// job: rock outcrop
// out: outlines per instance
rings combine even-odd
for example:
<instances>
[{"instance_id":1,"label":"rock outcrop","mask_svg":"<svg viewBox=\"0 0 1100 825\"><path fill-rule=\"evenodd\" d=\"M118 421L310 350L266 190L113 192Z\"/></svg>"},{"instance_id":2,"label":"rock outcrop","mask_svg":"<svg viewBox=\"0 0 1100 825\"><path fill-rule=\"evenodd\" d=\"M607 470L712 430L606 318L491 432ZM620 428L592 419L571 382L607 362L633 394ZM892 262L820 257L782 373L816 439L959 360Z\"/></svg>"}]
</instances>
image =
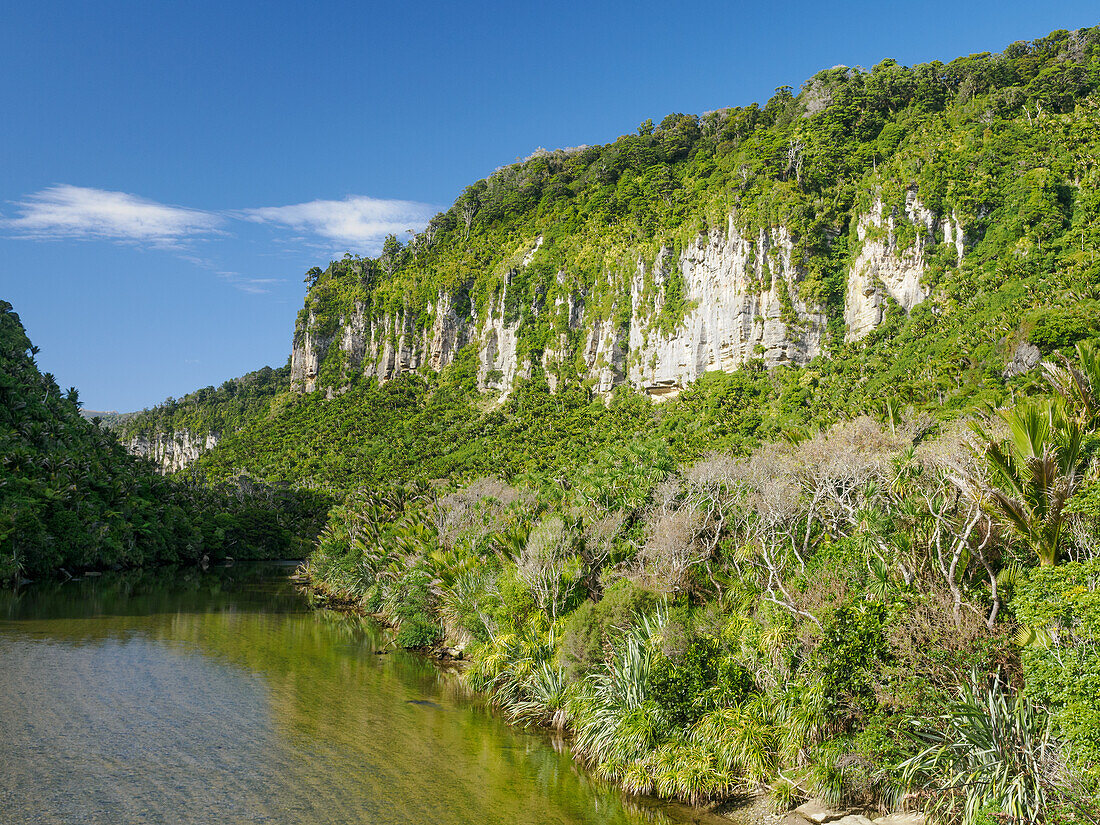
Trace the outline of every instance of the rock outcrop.
<instances>
[{"instance_id":1,"label":"rock outcrop","mask_svg":"<svg viewBox=\"0 0 1100 825\"><path fill-rule=\"evenodd\" d=\"M1014 348L1012 357L1001 374L1005 380L1025 374L1036 368L1042 360L1041 351L1035 346L1025 341Z\"/></svg>"},{"instance_id":2,"label":"rock outcrop","mask_svg":"<svg viewBox=\"0 0 1100 825\"><path fill-rule=\"evenodd\" d=\"M295 334L291 357L291 388L309 394L318 388L321 367L334 344L344 355L344 374L361 374L369 378L388 380L404 372L414 371L426 364L437 370L451 363L456 352L466 344L472 331L468 307L464 308L451 296L440 293L437 304L429 306L429 313L434 319L431 328L417 329L409 312L377 318L369 318L364 307L357 304L353 312L339 319L339 333L335 335L319 335L314 332L315 316L309 313L305 324L299 324Z\"/></svg>"},{"instance_id":3,"label":"rock outcrop","mask_svg":"<svg viewBox=\"0 0 1100 825\"><path fill-rule=\"evenodd\" d=\"M198 458L203 453L213 448L219 442L220 434L212 433L201 436L194 434L187 430L178 430L174 432L155 432L150 435L138 435L131 438L125 443L127 450L132 454L148 458L154 462L162 473L167 474L183 469Z\"/></svg>"},{"instance_id":4,"label":"rock outcrop","mask_svg":"<svg viewBox=\"0 0 1100 825\"><path fill-rule=\"evenodd\" d=\"M767 366L805 363L822 352L826 325L825 308L805 302L799 295L803 274L792 262L793 244L785 228L763 231L753 240L739 233L731 216L727 227L700 237L682 253L676 265L682 274L686 313L671 331L662 330L652 319L659 318L665 303L666 258L659 256L652 275L659 291L653 304L645 301L643 273L639 272L631 288L632 316L628 346L630 383L654 396L674 394L709 370L733 371L753 358L761 358Z\"/></svg>"},{"instance_id":5,"label":"rock outcrop","mask_svg":"<svg viewBox=\"0 0 1100 825\"><path fill-rule=\"evenodd\" d=\"M811 799L794 809L781 820L782 825L927 825L928 820L922 812L896 812L873 820L859 812L834 810L819 799Z\"/></svg>"},{"instance_id":6,"label":"rock outcrop","mask_svg":"<svg viewBox=\"0 0 1100 825\"><path fill-rule=\"evenodd\" d=\"M882 201L877 201L870 214L861 217L856 228L860 249L849 270L844 315L847 341L853 341L862 338L881 323L888 299L892 299L908 312L928 297L929 292L923 282L927 261L927 253L936 243L937 234L954 247L959 261L964 256L966 245L966 235L956 216L941 218L921 204L914 189L907 193L903 217L885 213ZM915 228L915 238L908 248L900 248L897 236L898 220L907 220Z\"/></svg>"},{"instance_id":7,"label":"rock outcrop","mask_svg":"<svg viewBox=\"0 0 1100 825\"><path fill-rule=\"evenodd\" d=\"M512 293L515 276L530 264L543 241L539 237L504 277L497 291L478 307L464 290L455 295L441 290L420 321L407 312L371 317L360 304L339 321L337 333L321 334L311 312L295 331L290 384L300 392L314 392L325 364L336 364L324 382L330 394L356 374L385 381L422 367L443 369L467 343L476 346L478 388L506 395L517 377L530 374L532 366L521 344L525 320L548 314L556 331L536 354L554 385L556 367L572 363L598 394L605 395L624 382L657 398L671 397L709 370L733 371L754 358L768 366L805 364L826 350L826 308L807 297L793 239L783 226L745 235L731 215L725 225L700 235L678 254L663 248L650 266L640 262L609 313L606 299L597 312L582 287L569 291L567 272L558 272L554 300L525 297L526 307ZM963 254L966 236L955 218L938 219L910 192L904 215L917 229L915 242L905 249L899 247L894 215L886 215L881 201L857 225L861 248L849 271L845 319L848 340L857 340L880 323L888 298L909 310L929 295L923 281L927 252L940 236Z\"/></svg>"}]
</instances>

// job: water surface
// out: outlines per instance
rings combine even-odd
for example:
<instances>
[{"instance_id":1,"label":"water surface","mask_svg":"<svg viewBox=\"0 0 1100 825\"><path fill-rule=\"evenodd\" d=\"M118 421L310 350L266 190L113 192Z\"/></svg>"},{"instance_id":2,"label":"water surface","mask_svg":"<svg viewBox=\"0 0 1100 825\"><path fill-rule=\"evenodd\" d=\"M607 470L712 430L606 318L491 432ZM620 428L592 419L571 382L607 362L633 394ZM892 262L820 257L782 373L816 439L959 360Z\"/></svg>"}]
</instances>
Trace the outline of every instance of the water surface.
<instances>
[{"instance_id":1,"label":"water surface","mask_svg":"<svg viewBox=\"0 0 1100 825\"><path fill-rule=\"evenodd\" d=\"M220 823L347 823L439 825L544 825L666 823L695 818L684 810L640 802L592 780L546 734L511 729L463 691L459 681L418 656L397 652L377 656L387 639L371 622L310 608L288 579L291 568L244 564L227 570L133 572L0 593L0 821L7 823Z\"/></svg>"}]
</instances>

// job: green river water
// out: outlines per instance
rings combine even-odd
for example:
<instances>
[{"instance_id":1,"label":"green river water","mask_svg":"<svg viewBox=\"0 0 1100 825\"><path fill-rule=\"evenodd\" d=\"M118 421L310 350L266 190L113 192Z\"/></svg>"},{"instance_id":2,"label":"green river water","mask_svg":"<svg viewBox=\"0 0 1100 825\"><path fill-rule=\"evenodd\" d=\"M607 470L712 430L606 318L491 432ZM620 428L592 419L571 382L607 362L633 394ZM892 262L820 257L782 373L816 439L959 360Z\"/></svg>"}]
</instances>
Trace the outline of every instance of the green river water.
<instances>
[{"instance_id":1,"label":"green river water","mask_svg":"<svg viewBox=\"0 0 1100 825\"><path fill-rule=\"evenodd\" d=\"M397 652L377 656L387 638L372 622L312 608L291 583L289 566L242 565L208 572L169 570L106 575L63 584L43 583L0 594L0 823L146 824L150 823L349 823L430 825L621 824L697 821L697 812L629 798L587 776L572 760L566 746L542 733L513 729L464 692L460 680L419 656Z\"/></svg>"}]
</instances>

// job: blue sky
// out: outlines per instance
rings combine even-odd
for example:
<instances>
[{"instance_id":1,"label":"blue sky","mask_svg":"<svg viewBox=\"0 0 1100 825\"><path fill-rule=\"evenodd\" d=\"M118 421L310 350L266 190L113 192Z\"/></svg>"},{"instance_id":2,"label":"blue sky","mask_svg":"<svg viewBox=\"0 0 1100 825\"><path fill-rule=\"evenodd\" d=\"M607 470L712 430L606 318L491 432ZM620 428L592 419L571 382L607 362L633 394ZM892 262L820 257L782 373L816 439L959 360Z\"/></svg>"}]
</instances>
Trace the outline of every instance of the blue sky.
<instances>
[{"instance_id":1,"label":"blue sky","mask_svg":"<svg viewBox=\"0 0 1100 825\"><path fill-rule=\"evenodd\" d=\"M318 2L19 2L0 0L0 297L13 303L41 352L37 360L65 386L77 385L87 408L131 410L286 359L306 271L345 252L375 252L386 232L417 226L475 180L536 149L609 142L647 118L765 101L780 84L797 87L817 70L839 64L870 66L887 56L908 64L1000 49L1014 40L1100 23L1100 8L1089 2L683 2L428 3Z\"/></svg>"}]
</instances>

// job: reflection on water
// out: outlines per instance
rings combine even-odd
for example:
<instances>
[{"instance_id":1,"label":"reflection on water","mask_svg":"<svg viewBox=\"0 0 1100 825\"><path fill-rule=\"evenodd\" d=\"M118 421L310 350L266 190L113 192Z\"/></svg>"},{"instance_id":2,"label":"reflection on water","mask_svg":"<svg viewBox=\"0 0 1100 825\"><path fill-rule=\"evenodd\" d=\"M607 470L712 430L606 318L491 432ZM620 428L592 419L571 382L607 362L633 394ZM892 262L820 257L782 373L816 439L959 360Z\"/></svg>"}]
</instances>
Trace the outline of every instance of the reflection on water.
<instances>
[{"instance_id":1,"label":"reflection on water","mask_svg":"<svg viewBox=\"0 0 1100 825\"><path fill-rule=\"evenodd\" d=\"M665 823L681 817L679 810L636 806L582 774L565 751L542 735L509 728L463 694L460 683L421 658L401 653L374 655L384 641L371 623L329 612L311 611L288 580L289 568L243 564L227 570L129 573L0 593L0 820L8 823L344 823L448 825L452 823Z\"/></svg>"}]
</instances>

